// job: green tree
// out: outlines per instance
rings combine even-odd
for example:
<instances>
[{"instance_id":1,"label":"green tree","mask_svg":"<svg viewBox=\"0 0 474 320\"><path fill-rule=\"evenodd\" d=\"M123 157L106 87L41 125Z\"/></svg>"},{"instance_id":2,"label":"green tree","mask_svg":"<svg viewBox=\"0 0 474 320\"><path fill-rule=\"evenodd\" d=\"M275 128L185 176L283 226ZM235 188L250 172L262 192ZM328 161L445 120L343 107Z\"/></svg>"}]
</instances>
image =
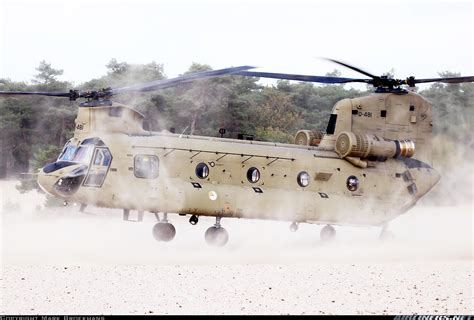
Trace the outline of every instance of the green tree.
<instances>
[{"instance_id":1,"label":"green tree","mask_svg":"<svg viewBox=\"0 0 474 320\"><path fill-rule=\"evenodd\" d=\"M330 77L341 77L342 73L337 69L335 69L331 72L327 72L325 75L325 76Z\"/></svg>"},{"instance_id":2,"label":"green tree","mask_svg":"<svg viewBox=\"0 0 474 320\"><path fill-rule=\"evenodd\" d=\"M57 69L52 68L50 63L48 63L44 60L42 60L39 66L35 69L39 72L33 77L35 78L31 81L36 84L49 85L55 82L57 82L57 76L59 76L63 74L63 70Z\"/></svg>"}]
</instances>

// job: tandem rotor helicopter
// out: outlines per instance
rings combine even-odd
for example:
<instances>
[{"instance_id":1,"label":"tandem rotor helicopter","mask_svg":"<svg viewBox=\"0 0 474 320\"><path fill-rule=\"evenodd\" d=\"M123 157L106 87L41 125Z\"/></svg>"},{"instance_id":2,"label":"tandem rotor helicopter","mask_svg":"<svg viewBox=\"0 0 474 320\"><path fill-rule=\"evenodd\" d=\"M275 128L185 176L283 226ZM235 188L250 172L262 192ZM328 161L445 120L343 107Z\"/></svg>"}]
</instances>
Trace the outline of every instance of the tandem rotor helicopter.
<instances>
[{"instance_id":1,"label":"tandem rotor helicopter","mask_svg":"<svg viewBox=\"0 0 474 320\"><path fill-rule=\"evenodd\" d=\"M200 215L216 217L215 224L206 230L205 239L210 245L221 246L226 244L229 238L228 232L221 224L222 218L241 218L290 221L290 231L297 231L299 223L324 224L320 236L323 241L335 239L334 225L382 226L381 238L387 235L386 223L408 210L439 181L440 175L432 166L432 105L420 95L401 88L405 85L412 87L419 83L439 82L448 83L474 82L474 76L443 78L419 79L412 77L403 80L373 75L360 69L335 60L330 60L369 77L363 79L314 76L249 71L253 67L246 66L194 73L174 78L119 88L108 88L95 91L43 92L0 92L0 96L33 95L86 99L79 107L73 136L66 144L55 162L45 165L38 174L38 182L42 189L51 195L84 205L123 209L123 220L129 220L130 210L136 210L140 221L145 211L154 213L158 221L153 228L153 236L160 241L170 241L175 237L176 231L167 214L190 215L189 222L194 225L198 223ZM335 104L330 115L326 132L303 130L297 132L294 144L289 144L155 132L143 130L144 116L130 107L110 101L113 96L123 93L159 90L213 76L233 75L282 79L332 84L357 82L373 85L376 92L364 97L341 100Z\"/></svg>"}]
</instances>

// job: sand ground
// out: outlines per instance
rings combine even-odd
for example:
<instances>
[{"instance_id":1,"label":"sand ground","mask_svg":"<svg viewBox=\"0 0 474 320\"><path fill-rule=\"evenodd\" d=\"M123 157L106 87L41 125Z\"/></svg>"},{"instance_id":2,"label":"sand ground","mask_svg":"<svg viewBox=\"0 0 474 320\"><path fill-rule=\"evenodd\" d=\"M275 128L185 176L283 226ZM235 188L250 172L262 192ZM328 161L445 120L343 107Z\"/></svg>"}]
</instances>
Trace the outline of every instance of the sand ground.
<instances>
[{"instance_id":1,"label":"sand ground","mask_svg":"<svg viewBox=\"0 0 474 320\"><path fill-rule=\"evenodd\" d=\"M177 230L177 237L170 243L157 243L150 234L155 218L149 213L141 224L121 221L121 211L89 207L82 215L75 206L52 209L42 208L43 196L35 193L19 194L10 180L0 183L2 189L1 240L0 313L5 314L473 314L474 264L472 204L454 207L418 207L393 221L389 228L397 235L393 241L383 243L377 240L379 229L372 228L337 227L338 239L333 245L322 244L319 239L320 226L301 224L297 233L290 233L286 222L257 221L229 219L222 220L231 237L225 248L209 248L204 241L204 232L214 221L209 218L201 218L198 226L189 225L187 216L169 215Z\"/></svg>"}]
</instances>

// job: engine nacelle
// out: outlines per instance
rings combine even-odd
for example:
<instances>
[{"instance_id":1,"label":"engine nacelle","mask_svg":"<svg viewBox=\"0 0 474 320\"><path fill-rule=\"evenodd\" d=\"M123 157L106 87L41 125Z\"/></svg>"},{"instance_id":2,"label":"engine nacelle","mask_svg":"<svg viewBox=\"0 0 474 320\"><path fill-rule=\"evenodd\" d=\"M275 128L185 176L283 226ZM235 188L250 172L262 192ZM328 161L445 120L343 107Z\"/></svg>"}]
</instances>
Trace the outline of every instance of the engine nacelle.
<instances>
[{"instance_id":1,"label":"engine nacelle","mask_svg":"<svg viewBox=\"0 0 474 320\"><path fill-rule=\"evenodd\" d=\"M415 143L411 140L391 140L380 138L375 135L361 134L356 134L352 132L344 131L337 136L335 146L335 150L341 158L351 157L355 157L363 159L367 158L371 156L377 157L394 158L401 156L402 157L413 157L415 150Z\"/></svg>"},{"instance_id":2,"label":"engine nacelle","mask_svg":"<svg viewBox=\"0 0 474 320\"><path fill-rule=\"evenodd\" d=\"M321 131L305 130L299 130L296 135L295 138L295 144L299 145L318 146L320 143L323 136L323 134Z\"/></svg>"}]
</instances>

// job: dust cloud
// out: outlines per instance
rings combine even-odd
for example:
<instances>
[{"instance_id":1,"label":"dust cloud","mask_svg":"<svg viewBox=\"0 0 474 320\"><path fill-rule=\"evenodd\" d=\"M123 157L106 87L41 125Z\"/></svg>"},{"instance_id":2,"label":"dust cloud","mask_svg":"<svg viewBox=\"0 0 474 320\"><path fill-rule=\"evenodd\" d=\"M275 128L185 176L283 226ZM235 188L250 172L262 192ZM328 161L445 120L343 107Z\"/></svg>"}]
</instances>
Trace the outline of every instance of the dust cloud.
<instances>
[{"instance_id":1,"label":"dust cloud","mask_svg":"<svg viewBox=\"0 0 474 320\"><path fill-rule=\"evenodd\" d=\"M35 191L21 194L14 188L16 181L2 181L1 217L2 265L71 264L147 264L156 265L179 264L195 265L204 264L236 264L354 262L472 260L474 256L472 233L473 226L472 213L472 202L446 206L431 206L427 203L418 206L394 220L388 228L396 237L388 241L380 241L378 237L380 229L376 227L337 227L337 240L332 244L320 243L319 232L322 226L301 223L297 232L289 232L289 222L236 219L222 219L222 225L228 230L230 237L229 243L223 248L209 247L204 240L204 231L214 223L214 218L201 217L196 227L189 224L189 215L185 217L169 213L169 220L175 225L177 232L175 239L168 243L158 242L153 239L151 231L156 219L152 213L146 213L143 222L127 222L122 220L122 210L100 208L89 206L83 213L79 212L79 207L71 204L66 207L44 208L45 196Z\"/></svg>"},{"instance_id":2,"label":"dust cloud","mask_svg":"<svg viewBox=\"0 0 474 320\"><path fill-rule=\"evenodd\" d=\"M15 189L16 181L0 181L1 197L1 215L0 313L11 314L307 314L472 314L473 241L472 200L453 202L464 197L435 205L427 200L393 221L389 228L395 235L394 240L381 242L378 238L380 228L360 227L337 227L337 240L331 244L323 244L319 239L320 226L300 223L298 232L290 232L288 222L233 219L222 219L222 225L229 231L230 239L224 248L209 247L204 240L204 231L214 223L214 219L202 217L196 226L189 225L188 216L168 215L177 230L176 239L167 243L154 241L151 230L156 220L152 214L146 214L142 222L124 222L120 210L88 207L80 214L78 206L71 204L66 207L44 207L45 196L35 191L21 194ZM456 181L458 188L466 188L471 180L471 176L459 174L458 179L444 181ZM440 180L441 193L451 194L457 190L447 190Z\"/></svg>"}]
</instances>

